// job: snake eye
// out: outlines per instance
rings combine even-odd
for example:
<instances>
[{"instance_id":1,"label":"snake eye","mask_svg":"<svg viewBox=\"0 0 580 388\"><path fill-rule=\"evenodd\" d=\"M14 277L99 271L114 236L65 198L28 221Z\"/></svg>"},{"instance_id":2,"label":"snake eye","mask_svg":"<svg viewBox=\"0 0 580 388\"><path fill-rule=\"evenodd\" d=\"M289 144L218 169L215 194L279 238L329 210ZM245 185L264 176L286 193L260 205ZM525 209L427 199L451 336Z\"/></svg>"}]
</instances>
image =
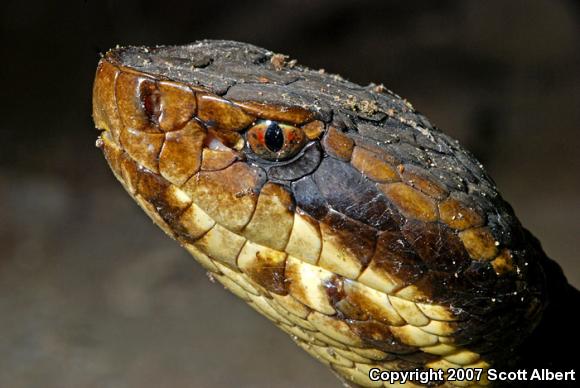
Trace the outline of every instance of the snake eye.
<instances>
[{"instance_id":1,"label":"snake eye","mask_svg":"<svg viewBox=\"0 0 580 388\"><path fill-rule=\"evenodd\" d=\"M264 120L258 122L248 130L247 135L248 142L253 152L263 159L276 161L286 159L292 157L301 149L305 142L306 138L302 130L293 126L268 120Z\"/></svg>"}]
</instances>

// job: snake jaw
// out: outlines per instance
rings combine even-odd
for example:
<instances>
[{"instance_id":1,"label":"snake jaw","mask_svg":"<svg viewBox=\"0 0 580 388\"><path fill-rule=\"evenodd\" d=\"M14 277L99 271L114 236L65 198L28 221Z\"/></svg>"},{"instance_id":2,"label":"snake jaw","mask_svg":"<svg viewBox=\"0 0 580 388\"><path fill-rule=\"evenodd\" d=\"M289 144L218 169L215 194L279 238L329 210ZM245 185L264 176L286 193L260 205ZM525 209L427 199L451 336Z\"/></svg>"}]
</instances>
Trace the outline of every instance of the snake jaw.
<instances>
[{"instance_id":1,"label":"snake jaw","mask_svg":"<svg viewBox=\"0 0 580 388\"><path fill-rule=\"evenodd\" d=\"M115 175L144 210L168 234L182 244L216 279L295 338L298 345L349 379L368 387L364 369L373 365L388 369L486 367L512 356L501 344L517 345L539 320L544 306L543 284L523 263L537 264L544 253L522 235L519 223L477 162L393 93L376 91L300 67L269 66L269 52L234 42L203 42L188 46L151 49L123 48L108 53L98 65L93 95L95 125L102 130L100 144ZM286 161L264 160L252 150L243 136L262 119L291 125L305 136L302 150ZM213 59L197 69L195 57L209 55ZM271 83L256 83L253 72L264 73ZM179 65L188 62L194 70Z\"/></svg>"}]
</instances>

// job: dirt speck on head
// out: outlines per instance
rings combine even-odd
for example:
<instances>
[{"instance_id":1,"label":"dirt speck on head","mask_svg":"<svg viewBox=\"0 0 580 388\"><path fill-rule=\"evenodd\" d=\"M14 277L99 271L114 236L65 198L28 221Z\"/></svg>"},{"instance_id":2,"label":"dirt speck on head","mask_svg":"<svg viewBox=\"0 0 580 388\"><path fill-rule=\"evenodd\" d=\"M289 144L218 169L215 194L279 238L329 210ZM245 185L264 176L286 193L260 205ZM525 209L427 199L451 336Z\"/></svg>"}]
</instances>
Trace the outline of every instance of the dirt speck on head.
<instances>
[{"instance_id":1,"label":"dirt speck on head","mask_svg":"<svg viewBox=\"0 0 580 388\"><path fill-rule=\"evenodd\" d=\"M287 55L279 54L273 54L270 60L276 71L280 71L284 68L289 57ZM296 61L292 61L294 62L292 66L296 65Z\"/></svg>"},{"instance_id":2,"label":"dirt speck on head","mask_svg":"<svg viewBox=\"0 0 580 388\"><path fill-rule=\"evenodd\" d=\"M335 95L335 100L339 102L346 108L356 112L361 112L365 114L371 115L380 111L378 106L376 102L368 100L360 99L353 95L348 95L345 100Z\"/></svg>"},{"instance_id":3,"label":"dirt speck on head","mask_svg":"<svg viewBox=\"0 0 580 388\"><path fill-rule=\"evenodd\" d=\"M384 85L382 84L378 84L373 87L373 90L377 93L381 93L385 92L386 89Z\"/></svg>"}]
</instances>

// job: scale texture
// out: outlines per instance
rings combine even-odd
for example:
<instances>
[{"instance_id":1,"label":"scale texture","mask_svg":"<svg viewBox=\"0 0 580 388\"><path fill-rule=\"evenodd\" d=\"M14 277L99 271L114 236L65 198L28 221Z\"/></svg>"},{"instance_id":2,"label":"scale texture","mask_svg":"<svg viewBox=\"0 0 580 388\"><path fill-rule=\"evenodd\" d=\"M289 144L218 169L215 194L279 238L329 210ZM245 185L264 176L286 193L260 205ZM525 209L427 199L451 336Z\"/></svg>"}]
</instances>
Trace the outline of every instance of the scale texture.
<instances>
[{"instance_id":1,"label":"scale texture","mask_svg":"<svg viewBox=\"0 0 580 388\"><path fill-rule=\"evenodd\" d=\"M299 346L334 370L345 381L367 387L391 385L369 380L368 369L413 370L509 366L517 357L517 346L535 329L546 304L546 280L541 264L546 257L537 242L521 225L479 162L455 141L437 129L408 103L381 85L360 86L333 75L303 67L285 57L251 45L228 41L200 41L190 45L169 47L130 47L113 49L100 60L93 88L94 122L102 132L98 142L115 176L157 225L178 242L223 285L290 335ZM430 382L431 386L464 386L489 384L483 380ZM406 386L422 386L416 380Z\"/></svg>"}]
</instances>

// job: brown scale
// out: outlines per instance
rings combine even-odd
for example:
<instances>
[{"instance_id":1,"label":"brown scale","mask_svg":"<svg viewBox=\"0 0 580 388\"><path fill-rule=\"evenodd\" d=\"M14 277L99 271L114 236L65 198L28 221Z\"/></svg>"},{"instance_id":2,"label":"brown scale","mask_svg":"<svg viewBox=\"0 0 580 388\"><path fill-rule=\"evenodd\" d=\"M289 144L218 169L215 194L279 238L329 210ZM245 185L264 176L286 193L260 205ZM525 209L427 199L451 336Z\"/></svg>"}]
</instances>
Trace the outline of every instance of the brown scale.
<instances>
[{"instance_id":1,"label":"brown scale","mask_svg":"<svg viewBox=\"0 0 580 388\"><path fill-rule=\"evenodd\" d=\"M201 161L201 151L206 134L204 128L193 119L180 129L165 133L164 142L158 155L160 174L177 186L181 186L200 169Z\"/></svg>"},{"instance_id":2,"label":"brown scale","mask_svg":"<svg viewBox=\"0 0 580 388\"><path fill-rule=\"evenodd\" d=\"M119 139L119 132L122 127L115 97L115 83L120 72L117 67L106 61L101 61L98 66L93 89L93 117L96 128L106 128L112 133L115 140Z\"/></svg>"},{"instance_id":3,"label":"brown scale","mask_svg":"<svg viewBox=\"0 0 580 388\"><path fill-rule=\"evenodd\" d=\"M483 217L475 207L461 200L461 196L457 193L457 197L451 197L439 203L439 212L442 221L451 227L459 230L483 225L485 221Z\"/></svg>"},{"instance_id":4,"label":"brown scale","mask_svg":"<svg viewBox=\"0 0 580 388\"><path fill-rule=\"evenodd\" d=\"M313 116L309 110L295 106L286 107L282 106L273 106L270 104L242 101L237 101L237 105L250 114L254 115L261 118L291 123L297 125L303 124L309 122Z\"/></svg>"},{"instance_id":5,"label":"brown scale","mask_svg":"<svg viewBox=\"0 0 580 388\"><path fill-rule=\"evenodd\" d=\"M203 148L202 160L201 165L201 170L208 171L212 171L225 169L236 161L240 159L238 153L233 150L229 149L221 150L214 150L207 148Z\"/></svg>"},{"instance_id":6,"label":"brown scale","mask_svg":"<svg viewBox=\"0 0 580 388\"><path fill-rule=\"evenodd\" d=\"M377 182L384 183L398 180L398 175L394 168L378 153L373 152L357 145L353 150L351 164L364 175Z\"/></svg>"},{"instance_id":7,"label":"brown scale","mask_svg":"<svg viewBox=\"0 0 580 388\"><path fill-rule=\"evenodd\" d=\"M195 175L182 187L194 200L206 212L217 222L225 227L234 231L239 231L250 221L257 203L258 193L263 181L259 171L242 163L237 162L222 170L216 171L202 171Z\"/></svg>"},{"instance_id":8,"label":"brown scale","mask_svg":"<svg viewBox=\"0 0 580 388\"><path fill-rule=\"evenodd\" d=\"M345 161L349 161L351 157L353 150L354 144L353 140L346 135L337 130L335 127L330 127L327 132L323 140L323 145L327 152L333 156L337 158Z\"/></svg>"},{"instance_id":9,"label":"brown scale","mask_svg":"<svg viewBox=\"0 0 580 388\"><path fill-rule=\"evenodd\" d=\"M402 179L405 183L438 200L442 200L449 194L445 187L440 183L436 179L431 173L420 167L408 164L406 165L399 165L398 169Z\"/></svg>"},{"instance_id":10,"label":"brown scale","mask_svg":"<svg viewBox=\"0 0 580 388\"><path fill-rule=\"evenodd\" d=\"M157 109L158 105L158 100L151 101L155 95L156 85L154 79L147 77L136 76L135 74L125 72L121 72L117 78L115 86L115 93L118 110L124 128L129 130L157 133L162 132L155 124L157 120L158 113Z\"/></svg>"},{"instance_id":11,"label":"brown scale","mask_svg":"<svg viewBox=\"0 0 580 388\"><path fill-rule=\"evenodd\" d=\"M366 162L373 165L373 159L378 159L385 162L390 168L394 170L396 166L400 165L402 161L401 159L394 150L394 145L390 143L382 144L367 138L363 137L360 132L357 133L349 134L355 142L356 146L369 152L367 157L367 152L361 156L368 158L373 157ZM399 180L398 176L393 176L394 180Z\"/></svg>"},{"instance_id":12,"label":"brown scale","mask_svg":"<svg viewBox=\"0 0 580 388\"><path fill-rule=\"evenodd\" d=\"M161 133L154 133L141 131L130 127L124 127L121 131L120 140L130 157L135 160L144 167L154 172L159 172L159 156L165 139L165 135Z\"/></svg>"},{"instance_id":13,"label":"brown scale","mask_svg":"<svg viewBox=\"0 0 580 388\"><path fill-rule=\"evenodd\" d=\"M104 131L98 143L115 175L150 217L181 244L222 284L296 338L300 345L351 381L364 386L376 386L364 376L372 365L392 370L477 365L485 367L507 355L501 349L519 344L538 320L544 306L541 272L534 261L544 256L537 244L525 233L478 163L396 95L361 86L284 61L274 63L270 52L237 42L205 42L185 47L123 48L111 51L99 62L93 92L95 125ZM293 160L263 160L245 145L245 133L259 118L291 125L308 140L303 151L292 155ZM161 62L155 55L165 50L177 50ZM168 63L180 57L183 62Z\"/></svg>"},{"instance_id":14,"label":"brown scale","mask_svg":"<svg viewBox=\"0 0 580 388\"><path fill-rule=\"evenodd\" d=\"M241 109L228 101L216 96L208 95L198 94L197 99L198 112L197 117L210 128L218 128L224 131L238 131L245 128L255 120L255 118L247 114Z\"/></svg>"},{"instance_id":15,"label":"brown scale","mask_svg":"<svg viewBox=\"0 0 580 388\"><path fill-rule=\"evenodd\" d=\"M459 236L465 248L471 257L476 260L491 260L496 256L498 251L496 243L496 240L489 229L481 227L466 230L459 233Z\"/></svg>"},{"instance_id":16,"label":"brown scale","mask_svg":"<svg viewBox=\"0 0 580 388\"><path fill-rule=\"evenodd\" d=\"M285 266L286 254L282 252L276 251L256 244L246 243L238 258L237 264L241 270L247 273L255 282L263 287L268 291L280 295L287 295L287 284L285 276Z\"/></svg>"},{"instance_id":17,"label":"brown scale","mask_svg":"<svg viewBox=\"0 0 580 388\"><path fill-rule=\"evenodd\" d=\"M401 182L385 184L380 185L381 189L393 204L408 218L424 221L437 221L438 215L436 204L434 200L417 190Z\"/></svg>"},{"instance_id":18,"label":"brown scale","mask_svg":"<svg viewBox=\"0 0 580 388\"><path fill-rule=\"evenodd\" d=\"M308 139L313 140L317 139L324 133L325 129L325 123L322 121L318 120L314 120L306 124L301 127L305 134Z\"/></svg>"},{"instance_id":19,"label":"brown scale","mask_svg":"<svg viewBox=\"0 0 580 388\"><path fill-rule=\"evenodd\" d=\"M178 83L166 81L160 81L158 84L159 95L158 106L159 112L157 120L162 131L172 131L181 129L192 119L196 111L196 99L192 90L188 87Z\"/></svg>"},{"instance_id":20,"label":"brown scale","mask_svg":"<svg viewBox=\"0 0 580 388\"><path fill-rule=\"evenodd\" d=\"M266 183L261 189L251 220L245 227L242 233L245 237L252 241L266 246L276 250L283 251L289 240L293 225L294 219L294 205L291 194L287 189L280 185L271 183Z\"/></svg>"}]
</instances>

